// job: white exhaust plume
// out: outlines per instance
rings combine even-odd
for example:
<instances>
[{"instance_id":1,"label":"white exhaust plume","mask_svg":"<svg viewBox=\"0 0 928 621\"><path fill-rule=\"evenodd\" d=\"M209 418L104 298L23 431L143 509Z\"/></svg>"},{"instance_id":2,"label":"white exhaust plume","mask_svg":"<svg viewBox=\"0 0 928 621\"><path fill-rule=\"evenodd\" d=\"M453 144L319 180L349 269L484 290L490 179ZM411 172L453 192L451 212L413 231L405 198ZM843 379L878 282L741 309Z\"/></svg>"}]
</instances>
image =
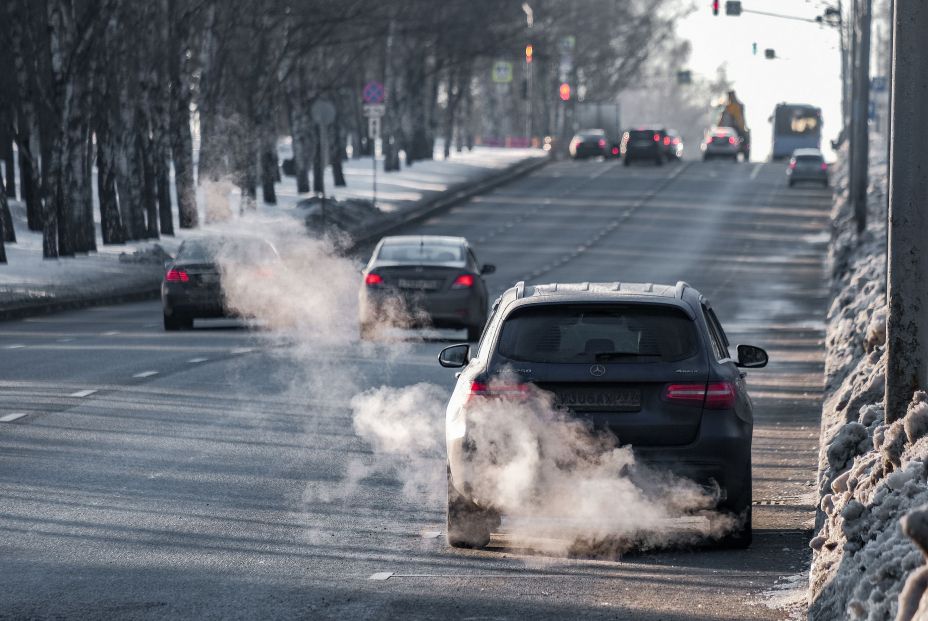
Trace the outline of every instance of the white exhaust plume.
<instances>
[{"instance_id":1,"label":"white exhaust plume","mask_svg":"<svg viewBox=\"0 0 928 621\"><path fill-rule=\"evenodd\" d=\"M556 406L551 395L535 388L517 400L487 399L468 408L468 436L477 448L467 479L474 497L505 515L504 529L515 545L561 554L576 552L614 555L631 547L646 548L710 537L719 537L736 525L734 519L713 511L718 493L638 462L631 448L620 445L612 435L595 431ZM264 336L281 340L285 346L275 349L292 360L292 391L318 408L340 408L340 403L324 403L318 395L354 395L349 404L355 432L372 446L374 457L346 465L342 485L336 490L307 486L307 500L350 502L359 480L374 473L389 471L402 482L405 496L443 505L445 497L445 411L448 389L429 383L364 390L359 384L365 370L346 353L358 347L357 292L361 282L357 264L337 254L337 245L328 240L309 239L296 224L288 228L247 218L222 232L242 231L268 239L280 251L281 262L267 271L244 263L240 257L219 255L227 305L269 329ZM365 344L361 352L375 355L384 370L413 346L392 343L387 347ZM414 323L398 303L391 320L399 325ZM307 433L313 433L314 411L307 412Z\"/></svg>"}]
</instances>

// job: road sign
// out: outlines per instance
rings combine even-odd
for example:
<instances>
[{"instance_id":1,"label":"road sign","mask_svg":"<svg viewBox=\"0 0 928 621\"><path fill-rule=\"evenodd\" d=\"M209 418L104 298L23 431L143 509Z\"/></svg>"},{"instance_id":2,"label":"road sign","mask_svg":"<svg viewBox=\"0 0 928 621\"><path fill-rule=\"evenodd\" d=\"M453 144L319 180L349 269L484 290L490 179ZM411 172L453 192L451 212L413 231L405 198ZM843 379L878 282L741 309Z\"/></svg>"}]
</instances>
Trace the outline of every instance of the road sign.
<instances>
[{"instance_id":1,"label":"road sign","mask_svg":"<svg viewBox=\"0 0 928 621\"><path fill-rule=\"evenodd\" d=\"M742 5L740 0L728 0L726 3L726 15L733 16L737 16L741 15L742 9Z\"/></svg>"},{"instance_id":2,"label":"road sign","mask_svg":"<svg viewBox=\"0 0 928 621\"><path fill-rule=\"evenodd\" d=\"M385 115L386 108L385 104L365 104L363 107L363 112L364 116L371 118L379 118Z\"/></svg>"},{"instance_id":3,"label":"road sign","mask_svg":"<svg viewBox=\"0 0 928 621\"><path fill-rule=\"evenodd\" d=\"M513 76L513 63L508 61L496 61L493 66L492 73L492 78L495 83L508 83L512 82Z\"/></svg>"},{"instance_id":4,"label":"road sign","mask_svg":"<svg viewBox=\"0 0 928 621\"><path fill-rule=\"evenodd\" d=\"M313 103L311 110L311 114L314 122L321 125L330 125L335 119L336 111L334 105L330 102L326 100L318 100Z\"/></svg>"},{"instance_id":5,"label":"road sign","mask_svg":"<svg viewBox=\"0 0 928 621\"><path fill-rule=\"evenodd\" d=\"M875 92L886 92L888 85L887 76L873 76L871 79L871 90Z\"/></svg>"},{"instance_id":6,"label":"road sign","mask_svg":"<svg viewBox=\"0 0 928 621\"><path fill-rule=\"evenodd\" d=\"M380 139L381 135L381 117L377 116L370 116L368 119L368 137L372 140L376 140Z\"/></svg>"},{"instance_id":7,"label":"road sign","mask_svg":"<svg viewBox=\"0 0 928 621\"><path fill-rule=\"evenodd\" d=\"M382 104L385 99L385 90L382 83L375 81L371 81L366 84L362 90L362 99L367 104Z\"/></svg>"}]
</instances>

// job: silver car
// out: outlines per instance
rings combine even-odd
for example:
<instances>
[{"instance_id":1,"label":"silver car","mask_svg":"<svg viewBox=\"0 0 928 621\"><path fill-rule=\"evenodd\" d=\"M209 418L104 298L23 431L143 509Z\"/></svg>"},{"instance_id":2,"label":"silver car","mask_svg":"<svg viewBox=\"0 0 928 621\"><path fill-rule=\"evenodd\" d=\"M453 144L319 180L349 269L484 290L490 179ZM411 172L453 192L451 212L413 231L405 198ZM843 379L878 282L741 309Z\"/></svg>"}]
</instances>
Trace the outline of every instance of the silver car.
<instances>
[{"instance_id":1,"label":"silver car","mask_svg":"<svg viewBox=\"0 0 928 621\"><path fill-rule=\"evenodd\" d=\"M827 188L829 184L828 166L820 150L812 148L795 149L791 157L786 173L790 187L801 181L807 181L821 184Z\"/></svg>"},{"instance_id":2,"label":"silver car","mask_svg":"<svg viewBox=\"0 0 928 621\"><path fill-rule=\"evenodd\" d=\"M469 342L479 338L487 317L488 302L486 284L481 276L495 272L495 265L480 264L466 239L461 237L433 236L395 236L383 238L376 247L369 262L362 272L363 280L359 295L359 322L361 339L371 338L379 326L393 326L405 328L428 327L466 329Z\"/></svg>"}]
</instances>

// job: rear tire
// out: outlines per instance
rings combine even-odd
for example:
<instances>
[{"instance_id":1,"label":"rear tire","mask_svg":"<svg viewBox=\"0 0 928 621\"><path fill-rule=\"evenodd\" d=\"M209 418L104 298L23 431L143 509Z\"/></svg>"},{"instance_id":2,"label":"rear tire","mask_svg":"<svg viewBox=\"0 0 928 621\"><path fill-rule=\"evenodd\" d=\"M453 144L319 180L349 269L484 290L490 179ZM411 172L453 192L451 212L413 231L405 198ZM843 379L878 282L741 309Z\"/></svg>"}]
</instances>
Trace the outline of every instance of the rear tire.
<instances>
[{"instance_id":1,"label":"rear tire","mask_svg":"<svg viewBox=\"0 0 928 621\"><path fill-rule=\"evenodd\" d=\"M447 539L450 546L460 548L483 548L489 543L493 529L498 527L500 523L499 515L494 512L482 509L466 498L460 495L452 484L449 467L447 476L448 484L447 527Z\"/></svg>"},{"instance_id":2,"label":"rear tire","mask_svg":"<svg viewBox=\"0 0 928 621\"><path fill-rule=\"evenodd\" d=\"M788 187L794 187L795 183L795 181L791 179L788 182Z\"/></svg>"},{"instance_id":3,"label":"rear tire","mask_svg":"<svg viewBox=\"0 0 928 621\"><path fill-rule=\"evenodd\" d=\"M193 328L193 318L176 315L170 315L164 314L163 319L164 330L169 331L188 330Z\"/></svg>"},{"instance_id":4,"label":"rear tire","mask_svg":"<svg viewBox=\"0 0 928 621\"><path fill-rule=\"evenodd\" d=\"M719 546L728 549L746 549L752 544L752 490L751 467L750 461L746 466L743 475L743 480L746 487L737 498L728 499L720 506L720 510L740 521L739 526L719 540Z\"/></svg>"}]
</instances>

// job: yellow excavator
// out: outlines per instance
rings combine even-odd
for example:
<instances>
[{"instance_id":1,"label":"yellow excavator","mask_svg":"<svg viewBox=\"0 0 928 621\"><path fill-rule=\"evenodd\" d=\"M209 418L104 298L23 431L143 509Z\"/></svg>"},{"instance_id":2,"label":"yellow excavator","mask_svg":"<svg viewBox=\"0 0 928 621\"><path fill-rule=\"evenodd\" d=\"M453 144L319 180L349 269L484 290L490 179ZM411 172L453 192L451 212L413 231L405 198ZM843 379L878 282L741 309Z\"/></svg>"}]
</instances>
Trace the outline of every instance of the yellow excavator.
<instances>
[{"instance_id":1,"label":"yellow excavator","mask_svg":"<svg viewBox=\"0 0 928 621\"><path fill-rule=\"evenodd\" d=\"M744 109L744 104L738 99L734 90L729 90L726 98L721 98L717 105L719 112L719 116L717 126L724 127L732 127L738 133L740 140L740 151L743 155L745 161L750 159L751 140L750 135L750 130L746 124Z\"/></svg>"}]
</instances>

